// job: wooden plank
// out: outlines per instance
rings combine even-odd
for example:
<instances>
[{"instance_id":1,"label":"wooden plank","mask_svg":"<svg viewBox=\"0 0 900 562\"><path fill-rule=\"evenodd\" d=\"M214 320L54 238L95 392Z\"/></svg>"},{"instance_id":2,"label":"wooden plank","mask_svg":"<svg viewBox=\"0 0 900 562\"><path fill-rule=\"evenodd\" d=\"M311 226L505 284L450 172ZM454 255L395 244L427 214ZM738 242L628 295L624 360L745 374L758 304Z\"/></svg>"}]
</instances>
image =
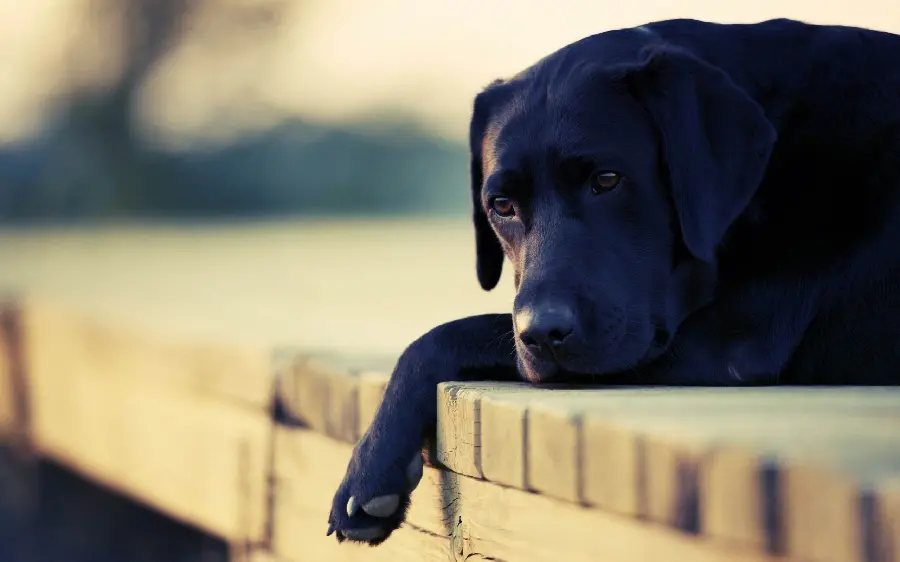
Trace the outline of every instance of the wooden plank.
<instances>
[{"instance_id":1,"label":"wooden plank","mask_svg":"<svg viewBox=\"0 0 900 562\"><path fill-rule=\"evenodd\" d=\"M631 451L624 455L609 455L610 460L629 459L618 468L618 477L594 469L589 471L597 487L609 496L622 487L623 475L634 474L640 457L657 457L643 459L644 464L657 468L644 476L645 495L651 496L643 499L631 494L624 503L601 502L591 497L592 502L627 513L641 513L640 502L650 502L642 511L663 520L678 519L669 509L661 508L658 504L671 505L677 495L685 492L678 487L696 485L682 481L685 473L697 472L697 463L704 462L703 474L713 474L742 463L741 459L729 459L730 452L725 446L732 436L739 443L741 433L760 419L769 419L792 412L801 414L818 402L825 411L841 412L842 403L851 404L860 398L858 391L833 390L830 394L815 390L780 389L736 391L708 389L699 392L690 391L654 396L650 393L615 416L617 422L611 423L609 419L612 412L589 412L585 421L586 433L598 435L587 449L588 461L596 452L608 450L610 446ZM760 477L756 460L753 465L738 478L735 473L721 479L731 483L729 495L723 496L721 507L710 500L700 507L700 512L712 514L720 507L734 513L736 481L755 484ZM865 392L865 402L873 411L878 408L897 409L897 395L888 396ZM750 525L744 520L731 525L734 530L758 528L758 524ZM706 522L711 529L718 521L714 516ZM671 430L688 424L680 433L673 434ZM646 426L640 432L636 426L641 424ZM679 465L683 467L681 477L678 472Z\"/></svg>"},{"instance_id":2,"label":"wooden plank","mask_svg":"<svg viewBox=\"0 0 900 562\"><path fill-rule=\"evenodd\" d=\"M554 400L543 400L530 402L527 413L526 458L526 479L528 488L548 495L552 497L572 502L579 502L583 501L582 483L583 451L580 415L566 407L564 399L558 398Z\"/></svg>"},{"instance_id":3,"label":"wooden plank","mask_svg":"<svg viewBox=\"0 0 900 562\"><path fill-rule=\"evenodd\" d=\"M559 415L564 421L569 418L567 409L554 409L554 406L576 397L583 391L562 389L549 385L538 387L524 383L485 382L445 383L438 386L438 428L437 451L439 462L455 472L478 478L484 477L500 483L531 489L543 489L544 474L548 475L547 481L561 477L558 470L551 478L552 468L544 469L545 458L528 459L526 441L541 440L548 432L542 431L541 424L529 420L530 406L540 405L545 416ZM538 475L538 488L526 483L530 475ZM537 436L530 435L536 430Z\"/></svg>"},{"instance_id":4,"label":"wooden plank","mask_svg":"<svg viewBox=\"0 0 900 562\"><path fill-rule=\"evenodd\" d=\"M25 354L21 299L8 295L0 300L0 442L13 445L18 451L31 453L31 426L30 383L27 377L27 368Z\"/></svg>"},{"instance_id":5,"label":"wooden plank","mask_svg":"<svg viewBox=\"0 0 900 562\"><path fill-rule=\"evenodd\" d=\"M90 478L172 516L225 539L257 541L264 537L269 421L262 412L253 412L211 399L185 395L152 385L128 383L112 384L85 377L70 384L68 397L57 396L57 403L66 407L56 414L43 416L45 431L37 433L41 452Z\"/></svg>"},{"instance_id":6,"label":"wooden plank","mask_svg":"<svg viewBox=\"0 0 900 562\"><path fill-rule=\"evenodd\" d=\"M372 405L376 397L380 403L379 389L382 394L387 380L373 373L382 373L387 365L392 366L395 358L388 355L324 353L308 352L297 354L290 362L291 366L279 374L278 394L289 415L312 429L349 443L355 443L361 435L362 426L370 421L377 407ZM364 402L360 402L360 392L365 392Z\"/></svg>"},{"instance_id":7,"label":"wooden plank","mask_svg":"<svg viewBox=\"0 0 900 562\"><path fill-rule=\"evenodd\" d=\"M865 412L855 412L823 395L808 394L802 410L791 405L778 412L779 395L767 396L763 414L754 410L752 397L738 403L728 412L684 412L667 416L662 405L653 414L624 416L610 425L629 428L643 458L642 479L646 516L689 530L745 543L776 552L784 550L795 555L815 560L861 560L860 533L868 532L860 527L858 487L868 471L890 473L898 469L896 449L900 442L900 414L896 397L884 405L895 409L878 413L879 396ZM813 464L794 465L796 459L806 460ZM718 406L730 406L728 397ZM780 458L773 465L772 455Z\"/></svg>"},{"instance_id":8,"label":"wooden plank","mask_svg":"<svg viewBox=\"0 0 900 562\"><path fill-rule=\"evenodd\" d=\"M335 371L329 375L329 387L326 404L327 410L326 433L335 438L350 443L354 443L358 440L359 378L356 372L349 372ZM316 363L312 360L308 368L316 368Z\"/></svg>"},{"instance_id":9,"label":"wooden plank","mask_svg":"<svg viewBox=\"0 0 900 562\"><path fill-rule=\"evenodd\" d=\"M611 426L593 423L585 416L590 413L608 416L630 416L645 409L654 410L660 400L676 405L691 391L683 390L674 395L672 389L587 387L552 391L527 403L529 423L527 477L530 488L569 501L597 505L628 515L637 515L683 528L678 510L673 505L675 493L669 477L661 479L642 471L644 465L677 464L682 475L689 456L683 452L675 453L657 448L640 445ZM611 450L622 454L613 457Z\"/></svg>"},{"instance_id":10,"label":"wooden plank","mask_svg":"<svg viewBox=\"0 0 900 562\"><path fill-rule=\"evenodd\" d=\"M439 425L443 440L440 450L444 452L443 463L456 472L477 476L478 472L467 468L458 459L474 459L475 453L469 444L480 443L481 474L489 480L518 488L539 491L560 499L600 504L597 500L607 488L615 494L634 495L634 486L604 486L603 490L594 490L591 486L597 479L583 480L580 475L582 469L598 472L614 467L623 467L628 459L633 465L635 456L627 446L615 447L615 455L610 454L610 436L603 436L604 446L597 448L602 454L582 456L579 452L581 440L595 438L593 429L582 437L580 410L576 407L586 398L592 405L594 399L584 395L594 393L597 389L571 388L548 385L537 387L524 383L466 383L464 395L472 404L457 405L455 410L448 408L450 400L439 398L439 416L444 415L449 423ZM619 483L637 474L632 467L620 471ZM480 435L475 434L475 424L465 422L466 416L479 419ZM616 462L610 463L607 459L614 456Z\"/></svg>"},{"instance_id":11,"label":"wooden plank","mask_svg":"<svg viewBox=\"0 0 900 562\"><path fill-rule=\"evenodd\" d=\"M658 411L656 415L634 415L611 424L607 421L599 422L608 426L624 425L642 451L646 468L643 475L645 500L652 505L647 510L651 517L662 517L669 522L688 511L697 511L697 527L709 534L747 542L777 550L778 536L773 537L772 521L767 521L765 511L767 452L775 448L783 454L794 455L810 448L818 450L831 446L848 451L853 448L853 441L834 441L842 429L849 429L854 419L846 412L829 409L841 417L834 423L813 414L788 410L775 416L760 416L753 412L742 412L738 409L726 415L710 415L685 412L672 417ZM857 426L867 430L880 423L877 417L859 421ZM666 490L654 489L653 481L669 484ZM652 509L653 501L667 503L663 508ZM749 447L744 449L730 447L742 443ZM890 451L890 447L883 443L879 450ZM888 415L886 421L896 424L896 419ZM788 435L782 444L778 439L778 435ZM689 474L685 480L683 473L686 463ZM777 402L777 395L769 401Z\"/></svg>"},{"instance_id":12,"label":"wooden plank","mask_svg":"<svg viewBox=\"0 0 900 562\"><path fill-rule=\"evenodd\" d=\"M19 415L16 397L20 390L15 383L13 368L13 356L16 352L13 339L16 320L15 316L16 312L14 305L8 300L0 300L0 442L6 442L12 440L18 432L18 421Z\"/></svg>"},{"instance_id":13,"label":"wooden plank","mask_svg":"<svg viewBox=\"0 0 900 562\"><path fill-rule=\"evenodd\" d=\"M535 398L531 385L520 383L495 387L491 392L485 392L480 401L481 459L483 476L488 480L522 489L529 489L526 474L528 426L527 404Z\"/></svg>"},{"instance_id":14,"label":"wooden plank","mask_svg":"<svg viewBox=\"0 0 900 562\"><path fill-rule=\"evenodd\" d=\"M269 356L264 350L249 350L171 342L135 331L116 329L71 316L59 309L30 301L22 311L32 416L32 437L39 453L54 459L92 479L170 515L232 542L258 542L265 536L267 466L269 458L271 423L268 407Z\"/></svg>"},{"instance_id":15,"label":"wooden plank","mask_svg":"<svg viewBox=\"0 0 900 562\"><path fill-rule=\"evenodd\" d=\"M256 549L243 556L236 557L230 562L290 562L283 558L282 558L267 550L262 550Z\"/></svg>"},{"instance_id":16,"label":"wooden plank","mask_svg":"<svg viewBox=\"0 0 900 562\"><path fill-rule=\"evenodd\" d=\"M268 409L271 396L271 358L265 348L224 345L199 341L181 344L157 333L140 330L128 325L110 324L43 299L29 297L22 305L22 319L28 353L25 359L31 372L69 372L72 376L88 371L98 376L113 376L146 377L160 385L170 385L193 394L217 396L254 409Z\"/></svg>"},{"instance_id":17,"label":"wooden plank","mask_svg":"<svg viewBox=\"0 0 900 562\"><path fill-rule=\"evenodd\" d=\"M634 462L635 454L625 455L611 464L606 453L608 447L582 448L582 439L597 439L594 428L583 435L582 416L585 409L601 406L626 410L632 407L624 398L630 395L641 398L647 396L647 390L592 388L576 388L552 385L535 387L521 383L448 383L439 389L439 455L443 455L441 462L456 472L541 492L567 501L592 503L608 489L622 495L635 488L626 486L623 493L622 479L613 484L603 481L603 489L598 491L591 486L598 480L582 478L582 467L603 469L610 466L617 467L628 459ZM633 467L617 472L633 478ZM457 388L457 398L453 398L449 390ZM448 422L440 423L443 416Z\"/></svg>"},{"instance_id":18,"label":"wooden plank","mask_svg":"<svg viewBox=\"0 0 900 562\"><path fill-rule=\"evenodd\" d=\"M362 436L371 424L381 404L388 381L390 377L390 371L386 372L373 370L369 371L363 371L359 373L358 400L358 413L357 417L358 425L357 432L359 436Z\"/></svg>"},{"instance_id":19,"label":"wooden plank","mask_svg":"<svg viewBox=\"0 0 900 562\"><path fill-rule=\"evenodd\" d=\"M704 458L700 482L700 496L704 531L709 534L755 544L772 552L786 552L811 560L834 561L884 561L893 559L873 552L882 552L884 529L878 515L880 481L900 472L900 435L885 439L856 434L841 434L855 421L846 417L831 424L820 420L813 421L820 432L801 427L796 434L779 439L770 435L762 437L752 446L740 446L741 437L733 438L732 444L721 445Z\"/></svg>"},{"instance_id":20,"label":"wooden plank","mask_svg":"<svg viewBox=\"0 0 900 562\"><path fill-rule=\"evenodd\" d=\"M810 458L786 459L782 470L783 504L786 534L785 551L809 558L829 562L880 562L884 559L876 554L880 524L877 519L878 487L882 479L900 476L900 434L885 450L870 441L861 443L840 439L823 440L821 450L817 450ZM829 451L829 446L838 449Z\"/></svg>"},{"instance_id":21,"label":"wooden plank","mask_svg":"<svg viewBox=\"0 0 900 562\"><path fill-rule=\"evenodd\" d=\"M878 531L876 535L871 537L872 555L868 558L872 560L893 562L900 561L900 477L895 477L880 484L877 494L878 499L875 504Z\"/></svg>"},{"instance_id":22,"label":"wooden plank","mask_svg":"<svg viewBox=\"0 0 900 562\"><path fill-rule=\"evenodd\" d=\"M594 509L428 467L421 483L414 494L407 525L378 547L371 549L338 544L324 533L332 494L341 478L351 451L351 446L305 429L279 427L276 431L276 473L280 491L276 495L276 530L273 550L281 557L298 562L309 560L496 560L541 562L615 560L619 562L658 560L693 562L759 562L789 559L769 557L740 548L731 548L656 525L610 514Z\"/></svg>"},{"instance_id":23,"label":"wooden plank","mask_svg":"<svg viewBox=\"0 0 900 562\"><path fill-rule=\"evenodd\" d=\"M597 506L615 513L635 517L647 512L647 508L644 504L644 496L641 492L643 485L642 475L644 459L643 450L639 442L635 440L632 432L611 424L601 423L589 417L583 420L582 428L583 464L585 477L582 486L586 503Z\"/></svg>"},{"instance_id":24,"label":"wooden plank","mask_svg":"<svg viewBox=\"0 0 900 562\"><path fill-rule=\"evenodd\" d=\"M847 559L851 550L861 557L860 538L879 530L866 528L858 513L860 468L846 469L846 457L859 458L864 468L889 473L897 468L891 464L895 441L900 447L900 389L809 389L787 388L749 389L709 389L638 388L532 391L519 385L477 384L457 387L454 410L442 405L445 423L458 427L440 427L450 459L493 459L492 464L512 467L500 475L504 484L531 489L568 501L585 503L667 524L692 533L702 532L716 538L774 552L785 550L812 559ZM836 517L829 525L804 506L803 494L815 494L813 467L798 468L787 461L804 454L818 460L815 470L833 468L837 473L818 479L822 488L818 497ZM506 430L485 424L485 404L503 403L493 425L508 423ZM772 497L772 492L794 474L791 492ZM787 459L770 466L770 456L776 453ZM524 457L518 444L526 434ZM473 473L490 479L490 470ZM842 455L823 454L830 448Z\"/></svg>"},{"instance_id":25,"label":"wooden plank","mask_svg":"<svg viewBox=\"0 0 900 562\"><path fill-rule=\"evenodd\" d=\"M444 383L438 386L437 402L436 455L439 462L457 473L478 478L483 478L481 459L480 401L485 392L497 386L492 383Z\"/></svg>"}]
</instances>

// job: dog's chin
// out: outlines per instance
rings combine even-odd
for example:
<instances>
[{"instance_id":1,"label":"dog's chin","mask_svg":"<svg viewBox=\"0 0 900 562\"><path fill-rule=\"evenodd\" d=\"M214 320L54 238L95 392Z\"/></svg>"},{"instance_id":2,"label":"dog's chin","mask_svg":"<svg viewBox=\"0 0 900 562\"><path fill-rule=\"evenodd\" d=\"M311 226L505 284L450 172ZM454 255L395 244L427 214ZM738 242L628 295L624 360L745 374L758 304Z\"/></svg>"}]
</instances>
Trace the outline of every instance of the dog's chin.
<instances>
[{"instance_id":1,"label":"dog's chin","mask_svg":"<svg viewBox=\"0 0 900 562\"><path fill-rule=\"evenodd\" d=\"M546 360L535 356L525 349L518 348L516 358L519 372L524 379L535 385L553 383L574 384L596 382L602 381L604 372L603 368L582 365L581 362Z\"/></svg>"},{"instance_id":2,"label":"dog's chin","mask_svg":"<svg viewBox=\"0 0 900 562\"><path fill-rule=\"evenodd\" d=\"M517 351L517 362L519 372L525 380L533 384L539 384L552 381L560 372L559 365L554 362L543 361L538 359L526 352Z\"/></svg>"},{"instance_id":3,"label":"dog's chin","mask_svg":"<svg viewBox=\"0 0 900 562\"><path fill-rule=\"evenodd\" d=\"M519 372L524 379L534 384L551 383L569 383L614 384L634 373L636 368L654 358L654 345L649 337L646 341L620 341L616 349L606 348L606 352L597 356L580 355L561 361L543 359L534 355L518 342L516 346L516 358Z\"/></svg>"}]
</instances>

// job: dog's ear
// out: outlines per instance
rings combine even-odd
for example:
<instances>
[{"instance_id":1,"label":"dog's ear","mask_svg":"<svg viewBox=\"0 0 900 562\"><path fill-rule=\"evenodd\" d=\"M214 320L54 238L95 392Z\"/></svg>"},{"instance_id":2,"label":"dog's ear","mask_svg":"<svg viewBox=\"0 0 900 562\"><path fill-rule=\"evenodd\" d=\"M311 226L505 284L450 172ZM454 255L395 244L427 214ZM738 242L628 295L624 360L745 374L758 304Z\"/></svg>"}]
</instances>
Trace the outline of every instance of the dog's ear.
<instances>
[{"instance_id":1,"label":"dog's ear","mask_svg":"<svg viewBox=\"0 0 900 562\"><path fill-rule=\"evenodd\" d=\"M497 87L502 83L498 79L476 96L471 119L469 140L470 148L470 187L473 206L473 217L476 240L476 268L478 280L482 288L488 292L498 284L502 272L504 253L499 241L489 222L482 203L483 167L483 143L486 130L494 107L499 101Z\"/></svg>"},{"instance_id":2,"label":"dog's ear","mask_svg":"<svg viewBox=\"0 0 900 562\"><path fill-rule=\"evenodd\" d=\"M730 225L746 208L762 180L776 139L776 131L759 105L721 70L683 51L664 45L646 47L636 64L620 70L618 77L625 82L631 94L639 100L654 118L661 138L663 155L669 170L673 199L686 247L699 259L709 262L715 261L716 251Z\"/></svg>"}]
</instances>

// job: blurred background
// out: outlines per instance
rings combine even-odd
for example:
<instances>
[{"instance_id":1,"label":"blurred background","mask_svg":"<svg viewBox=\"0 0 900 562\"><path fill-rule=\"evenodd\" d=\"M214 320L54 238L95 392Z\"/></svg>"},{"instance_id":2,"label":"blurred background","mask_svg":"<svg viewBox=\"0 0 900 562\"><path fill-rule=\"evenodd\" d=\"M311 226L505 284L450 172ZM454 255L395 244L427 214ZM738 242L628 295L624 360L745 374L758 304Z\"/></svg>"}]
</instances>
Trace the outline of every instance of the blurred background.
<instances>
[{"instance_id":1,"label":"blurred background","mask_svg":"<svg viewBox=\"0 0 900 562\"><path fill-rule=\"evenodd\" d=\"M0 224L95 222L128 219L186 219L375 214L459 215L468 211L464 138L472 96L495 77L508 75L568 42L603 30L672 17L692 17L727 22L786 17L891 30L900 28L900 7L882 0L765 0L744 3L707 0L645 0L641 2L498 0L377 0L13 0L1 0L0 17Z\"/></svg>"},{"instance_id":2,"label":"blurred background","mask_svg":"<svg viewBox=\"0 0 900 562\"><path fill-rule=\"evenodd\" d=\"M34 290L63 297L83 308L146 323L171 334L182 332L211 339L396 350L439 321L487 310L507 311L512 296L509 278L491 295L479 291L474 276L474 246L470 231L466 134L472 97L491 80L515 72L565 44L596 32L669 18L690 17L722 22L752 22L781 16L900 32L900 5L894 0L643 0L639 2L577 0L0 0L0 290ZM0 446L0 562L67 561L224 560L225 546L100 490L63 469L42 462L38 470ZM22 507L31 488L41 489L39 504ZM23 509L36 516L23 528ZM20 540L30 532L38 543Z\"/></svg>"}]
</instances>

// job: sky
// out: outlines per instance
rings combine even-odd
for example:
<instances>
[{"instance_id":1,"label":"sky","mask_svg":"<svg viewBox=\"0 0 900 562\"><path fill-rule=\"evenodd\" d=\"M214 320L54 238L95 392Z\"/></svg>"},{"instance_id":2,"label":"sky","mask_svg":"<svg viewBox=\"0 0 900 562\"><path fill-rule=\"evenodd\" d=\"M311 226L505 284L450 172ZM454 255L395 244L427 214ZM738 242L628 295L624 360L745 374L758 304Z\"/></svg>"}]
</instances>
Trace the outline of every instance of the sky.
<instances>
[{"instance_id":1,"label":"sky","mask_svg":"<svg viewBox=\"0 0 900 562\"><path fill-rule=\"evenodd\" d=\"M295 0L276 30L251 40L237 40L223 32L214 7L189 28L183 39L157 67L142 88L136 119L147 138L169 147L220 143L295 116L323 123L346 124L361 119L383 119L397 115L411 119L435 134L455 141L464 139L472 97L493 78L510 75L563 45L594 33L679 16L723 22L749 22L787 16L817 23L837 23L900 32L900 2L877 0L755 0L747 3L730 0L549 0ZM86 17L116 17L89 11L90 0L0 0L0 143L21 140L35 134L46 121L65 80L100 87L117 73L116 36L94 35ZM91 48L73 57L71 46L77 39ZM217 0L232 3L251 3L257 0Z\"/></svg>"}]
</instances>

